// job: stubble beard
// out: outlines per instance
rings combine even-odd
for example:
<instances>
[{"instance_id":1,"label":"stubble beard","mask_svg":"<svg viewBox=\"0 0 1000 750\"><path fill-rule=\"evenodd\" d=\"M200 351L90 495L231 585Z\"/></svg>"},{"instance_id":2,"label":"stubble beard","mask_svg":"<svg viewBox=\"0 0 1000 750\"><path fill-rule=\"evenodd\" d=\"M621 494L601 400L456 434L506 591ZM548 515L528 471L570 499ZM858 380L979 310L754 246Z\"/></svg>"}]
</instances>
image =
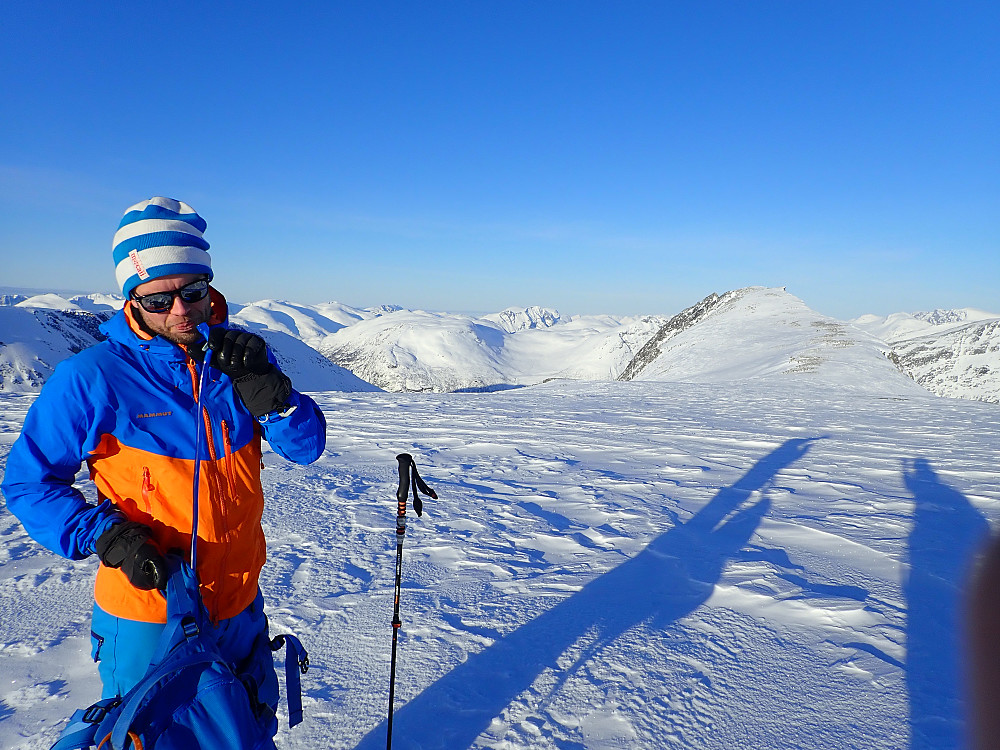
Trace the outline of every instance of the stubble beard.
<instances>
[{"instance_id":1,"label":"stubble beard","mask_svg":"<svg viewBox=\"0 0 1000 750\"><path fill-rule=\"evenodd\" d=\"M163 316L147 314L141 305L135 304L135 310L137 319L144 331L150 335L159 336L180 346L186 347L201 341L203 337L194 327L208 320L210 308L193 310L187 315L183 316L169 315L163 320ZM193 327L189 330L174 330L179 324L189 324Z\"/></svg>"}]
</instances>

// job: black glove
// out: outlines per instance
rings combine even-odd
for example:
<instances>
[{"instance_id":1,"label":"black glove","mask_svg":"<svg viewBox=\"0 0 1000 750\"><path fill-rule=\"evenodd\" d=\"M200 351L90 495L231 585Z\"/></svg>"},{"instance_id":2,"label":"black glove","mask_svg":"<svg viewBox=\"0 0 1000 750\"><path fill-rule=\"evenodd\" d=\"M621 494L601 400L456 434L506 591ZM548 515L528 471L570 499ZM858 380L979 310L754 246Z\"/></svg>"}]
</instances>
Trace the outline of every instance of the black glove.
<instances>
[{"instance_id":1,"label":"black glove","mask_svg":"<svg viewBox=\"0 0 1000 750\"><path fill-rule=\"evenodd\" d=\"M251 414L257 418L285 408L292 391L291 381L268 360L266 345L261 337L249 332L232 329L214 328L209 332L208 347L213 351L212 364L233 380L235 390Z\"/></svg>"},{"instance_id":2,"label":"black glove","mask_svg":"<svg viewBox=\"0 0 1000 750\"><path fill-rule=\"evenodd\" d=\"M101 562L112 568L121 568L134 587L144 590L162 589L166 587L168 575L166 560L149 541L151 534L150 528L137 522L125 521L111 526L95 541L95 549Z\"/></svg>"}]
</instances>

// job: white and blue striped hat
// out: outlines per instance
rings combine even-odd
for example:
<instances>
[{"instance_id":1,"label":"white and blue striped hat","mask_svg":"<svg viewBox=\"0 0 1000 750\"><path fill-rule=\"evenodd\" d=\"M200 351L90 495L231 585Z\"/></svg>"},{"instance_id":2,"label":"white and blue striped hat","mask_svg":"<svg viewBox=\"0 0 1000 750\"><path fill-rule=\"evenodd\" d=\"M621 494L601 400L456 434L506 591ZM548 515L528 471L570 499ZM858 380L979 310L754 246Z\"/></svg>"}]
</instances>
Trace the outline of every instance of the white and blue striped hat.
<instances>
[{"instance_id":1,"label":"white and blue striped hat","mask_svg":"<svg viewBox=\"0 0 1000 750\"><path fill-rule=\"evenodd\" d=\"M126 212L113 239L113 255L116 268L116 277L126 299L135 287L150 280L172 274L206 274L211 281L212 275L209 245L202 237L207 223L188 204L164 197L154 197L130 207Z\"/></svg>"}]
</instances>

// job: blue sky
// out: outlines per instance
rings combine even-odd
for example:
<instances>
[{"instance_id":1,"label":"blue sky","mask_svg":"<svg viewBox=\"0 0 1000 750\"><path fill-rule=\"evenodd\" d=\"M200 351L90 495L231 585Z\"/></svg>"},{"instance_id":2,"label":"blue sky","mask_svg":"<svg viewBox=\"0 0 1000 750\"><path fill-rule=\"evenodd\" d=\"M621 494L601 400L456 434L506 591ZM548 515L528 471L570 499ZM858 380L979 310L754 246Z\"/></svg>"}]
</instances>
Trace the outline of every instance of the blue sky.
<instances>
[{"instance_id":1,"label":"blue sky","mask_svg":"<svg viewBox=\"0 0 1000 750\"><path fill-rule=\"evenodd\" d=\"M299 2L289 9L262 3L7 3L0 56L0 286L113 291L111 238L125 207L156 194L190 202L206 219L218 286L234 302L274 298L485 312L534 303L577 313L674 313L709 294L749 285L785 286L817 311L838 317L969 306L1000 312L1000 4L993 2L666 2L517 1L409 2Z\"/></svg>"}]
</instances>

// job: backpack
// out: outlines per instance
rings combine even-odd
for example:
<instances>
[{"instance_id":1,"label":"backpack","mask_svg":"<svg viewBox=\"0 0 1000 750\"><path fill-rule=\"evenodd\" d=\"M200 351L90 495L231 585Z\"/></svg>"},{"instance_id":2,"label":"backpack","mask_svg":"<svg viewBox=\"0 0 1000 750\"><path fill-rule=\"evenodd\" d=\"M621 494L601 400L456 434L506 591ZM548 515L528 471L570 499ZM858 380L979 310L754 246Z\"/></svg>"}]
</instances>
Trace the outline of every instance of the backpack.
<instances>
[{"instance_id":1,"label":"backpack","mask_svg":"<svg viewBox=\"0 0 1000 750\"><path fill-rule=\"evenodd\" d=\"M202 603L196 574L182 559L172 556L167 558L171 569L166 592L168 620L146 674L125 696L101 700L86 709L77 710L51 750L87 750L95 746L100 750L182 750L275 750L273 739L278 722L270 705L257 700L256 682L250 673L235 672L223 659L211 634L208 615ZM299 670L304 674L308 668L308 657L297 638L291 635L280 635L267 644L273 652L286 645L286 685L290 727L302 722Z\"/></svg>"}]
</instances>

